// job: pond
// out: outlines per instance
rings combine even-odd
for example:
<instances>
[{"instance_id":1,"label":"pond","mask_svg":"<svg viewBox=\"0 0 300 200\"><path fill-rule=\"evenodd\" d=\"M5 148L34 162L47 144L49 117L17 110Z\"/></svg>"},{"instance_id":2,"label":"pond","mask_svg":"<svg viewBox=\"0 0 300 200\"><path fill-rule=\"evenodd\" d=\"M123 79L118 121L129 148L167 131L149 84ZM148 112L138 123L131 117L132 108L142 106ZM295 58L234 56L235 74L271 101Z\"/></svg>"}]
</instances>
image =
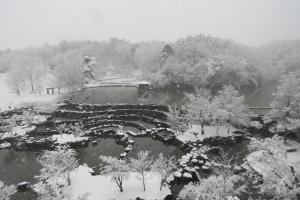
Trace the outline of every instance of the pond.
<instances>
[{"instance_id":1,"label":"pond","mask_svg":"<svg viewBox=\"0 0 300 200\"><path fill-rule=\"evenodd\" d=\"M34 177L39 174L40 166L35 159L39 156L39 152L26 151L16 151L13 149L4 149L0 151L0 179L6 184L13 184L15 185L23 181L27 181L33 184L36 182ZM95 174L99 174L99 166L101 163L99 159L100 155L111 156L116 157L123 153L125 148L121 145L117 144L114 138L99 138L97 141L97 145L92 145L90 142L87 147L82 147L76 148L77 156L80 164L86 163L87 165L95 170ZM134 149L129 153L128 158L135 157L139 151L146 150L151 151L151 155L156 158L160 152L167 156L174 156L179 159L183 153L178 147L171 145L166 145L161 142L157 140L152 139L148 137L137 137L132 139L135 139ZM36 195L31 191L25 192L18 192L12 196L12 200L29 200L36 199Z\"/></svg>"},{"instance_id":2,"label":"pond","mask_svg":"<svg viewBox=\"0 0 300 200\"><path fill-rule=\"evenodd\" d=\"M70 95L66 95L62 97L62 99L69 98L73 100L85 103L98 104L109 104L107 103L114 104L118 103L131 104L183 104L186 100L183 95L174 93L171 90L170 92L164 91L146 91L140 95L139 94L137 87L99 87L95 88L86 88L79 92L75 92Z\"/></svg>"},{"instance_id":3,"label":"pond","mask_svg":"<svg viewBox=\"0 0 300 200\"><path fill-rule=\"evenodd\" d=\"M96 88L86 88L81 91L72 93L71 95L64 95L61 99L70 98L73 100L85 103L98 104L113 104L117 103L132 104L161 104L180 105L184 104L187 100L183 92L179 93L172 91L166 91L168 90L160 91L146 91L142 94L139 94L137 87L98 87ZM276 85L274 84L272 85L267 85L263 87L252 90L245 90L245 92L241 92L245 95L245 103L250 107L260 107L269 106L269 105L273 99L273 94L276 90Z\"/></svg>"},{"instance_id":4,"label":"pond","mask_svg":"<svg viewBox=\"0 0 300 200\"><path fill-rule=\"evenodd\" d=\"M4 149L0 151L0 180L9 185L12 184L17 184L23 181L27 181L33 184L34 180L34 176L38 174L40 167L36 160L38 153L29 151L23 152L19 152L12 149ZM35 198L34 192L30 191L29 192L19 193L19 192L12 196L11 200L20 200L18 199L30 200Z\"/></svg>"}]
</instances>

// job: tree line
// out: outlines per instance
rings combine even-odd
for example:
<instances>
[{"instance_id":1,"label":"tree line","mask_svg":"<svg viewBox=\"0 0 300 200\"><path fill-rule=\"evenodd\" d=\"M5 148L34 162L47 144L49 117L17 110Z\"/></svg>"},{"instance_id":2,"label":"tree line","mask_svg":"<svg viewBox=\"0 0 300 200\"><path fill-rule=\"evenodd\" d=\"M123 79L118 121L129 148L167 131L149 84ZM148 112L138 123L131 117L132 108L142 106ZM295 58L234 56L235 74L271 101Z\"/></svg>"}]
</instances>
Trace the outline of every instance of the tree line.
<instances>
[{"instance_id":1,"label":"tree line","mask_svg":"<svg viewBox=\"0 0 300 200\"><path fill-rule=\"evenodd\" d=\"M219 89L224 85L231 85L237 88L246 87L257 87L262 85L267 81L277 81L281 73L299 70L300 56L300 41L284 41L271 43L258 47L249 47L242 45L230 40L226 40L200 34L201 35L192 36L169 43L161 41L154 41L133 43L115 38L105 41L100 42L94 41L62 41L56 45L45 45L41 47L23 49L21 50L10 50L0 51L0 72L8 72L10 85L17 93L21 93L25 89L29 90L34 93L40 92L44 88L45 80L53 79L51 82L58 86L71 88L80 86L83 82L83 61L84 56L90 56L94 58L96 62L92 64L95 77L107 75L114 72L123 73L136 70L142 72L143 78L149 80L157 87L173 87L177 89L183 89L199 87L205 87L211 89Z\"/></svg>"}]
</instances>

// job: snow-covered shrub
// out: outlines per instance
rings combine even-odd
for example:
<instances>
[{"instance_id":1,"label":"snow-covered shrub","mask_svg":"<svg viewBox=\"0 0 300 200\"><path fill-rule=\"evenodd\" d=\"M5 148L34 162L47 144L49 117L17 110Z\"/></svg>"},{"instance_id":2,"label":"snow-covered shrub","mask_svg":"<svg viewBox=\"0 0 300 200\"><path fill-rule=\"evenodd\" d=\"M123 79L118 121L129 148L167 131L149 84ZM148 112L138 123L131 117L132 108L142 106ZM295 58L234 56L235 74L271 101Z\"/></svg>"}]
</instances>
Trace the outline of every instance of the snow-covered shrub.
<instances>
[{"instance_id":1,"label":"snow-covered shrub","mask_svg":"<svg viewBox=\"0 0 300 200\"><path fill-rule=\"evenodd\" d=\"M11 195L13 195L16 191L16 190L15 186L11 185L4 185L4 184L1 180L0 182L0 200L9 200Z\"/></svg>"},{"instance_id":2,"label":"snow-covered shrub","mask_svg":"<svg viewBox=\"0 0 300 200\"><path fill-rule=\"evenodd\" d=\"M200 183L197 184L191 183L185 186L179 194L179 199L182 200L210 200L231 199L234 197L238 199L237 196L241 194L244 190L243 186L236 186L240 184L236 184L244 179L240 176L236 175L229 177L225 177L221 175L219 176L212 175L206 179L202 179L201 178Z\"/></svg>"}]
</instances>

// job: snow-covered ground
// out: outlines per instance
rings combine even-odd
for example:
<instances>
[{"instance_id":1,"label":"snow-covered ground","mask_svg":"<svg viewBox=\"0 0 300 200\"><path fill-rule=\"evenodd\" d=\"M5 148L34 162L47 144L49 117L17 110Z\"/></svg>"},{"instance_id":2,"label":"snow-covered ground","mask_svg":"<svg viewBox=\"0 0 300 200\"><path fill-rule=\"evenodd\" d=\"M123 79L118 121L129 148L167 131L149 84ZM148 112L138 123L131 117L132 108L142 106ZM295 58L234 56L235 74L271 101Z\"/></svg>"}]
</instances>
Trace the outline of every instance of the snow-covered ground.
<instances>
[{"instance_id":1,"label":"snow-covered ground","mask_svg":"<svg viewBox=\"0 0 300 200\"><path fill-rule=\"evenodd\" d=\"M236 130L232 126L230 129L229 134L227 127L223 126L220 127L218 133L217 132L217 126L204 126L204 135L201 134L201 125L192 125L192 127L183 133L179 134L177 137L178 140L185 142L190 141L194 141L198 140L202 141L205 138L212 137L216 136L225 137L233 135L233 133L232 132Z\"/></svg>"},{"instance_id":2,"label":"snow-covered ground","mask_svg":"<svg viewBox=\"0 0 300 200\"><path fill-rule=\"evenodd\" d=\"M57 135L52 135L52 140L56 141L55 143L61 144L72 143L84 141L87 141L88 139L88 137L78 137L80 136L75 137L74 135L70 134L55 134Z\"/></svg>"},{"instance_id":3,"label":"snow-covered ground","mask_svg":"<svg viewBox=\"0 0 300 200\"><path fill-rule=\"evenodd\" d=\"M12 132L6 132L1 135L0 136L0 140L1 138L3 139L12 138L26 135L29 132L34 130L35 128L35 126L30 126L29 128L26 124L25 126L17 126L12 129Z\"/></svg>"},{"instance_id":4,"label":"snow-covered ground","mask_svg":"<svg viewBox=\"0 0 300 200\"><path fill-rule=\"evenodd\" d=\"M17 94L10 90L7 84L6 83L6 75L0 73L0 107L1 111L3 111L9 109L9 105L12 108L17 107L22 104L27 103L38 103L49 102L53 102L57 99L58 95L50 95L44 94L40 95L36 94L32 94L22 93L21 96L17 96Z\"/></svg>"},{"instance_id":5,"label":"snow-covered ground","mask_svg":"<svg viewBox=\"0 0 300 200\"><path fill-rule=\"evenodd\" d=\"M299 177L300 177L300 143L297 143L295 141L293 145L296 149L296 151L292 152L288 152L287 155L287 159L294 167Z\"/></svg>"},{"instance_id":6,"label":"snow-covered ground","mask_svg":"<svg viewBox=\"0 0 300 200\"><path fill-rule=\"evenodd\" d=\"M89 193L88 200L107 200L112 199L123 200L134 199L138 197L149 200L160 199L164 199L164 197L171 193L170 189L165 186L160 192L160 181L159 176L153 173L147 173L145 181L146 187L146 191L143 191L142 181L139 175L135 173L130 173L129 178L123 182L123 187L124 191L120 192L118 187L115 182L112 181L110 176L105 176L101 175L93 176L89 173L91 169L86 166L80 166L77 170L71 173L71 189L74 200L79 196L81 196L86 193Z\"/></svg>"}]
</instances>

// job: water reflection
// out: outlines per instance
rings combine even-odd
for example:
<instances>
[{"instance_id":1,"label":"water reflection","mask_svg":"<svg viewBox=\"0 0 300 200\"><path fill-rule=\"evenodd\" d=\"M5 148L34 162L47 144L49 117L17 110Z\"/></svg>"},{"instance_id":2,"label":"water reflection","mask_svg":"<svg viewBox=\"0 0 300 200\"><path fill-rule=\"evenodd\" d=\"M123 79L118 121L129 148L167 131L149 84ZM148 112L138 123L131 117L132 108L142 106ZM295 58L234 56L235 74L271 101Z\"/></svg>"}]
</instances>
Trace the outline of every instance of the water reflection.
<instances>
[{"instance_id":1,"label":"water reflection","mask_svg":"<svg viewBox=\"0 0 300 200\"><path fill-rule=\"evenodd\" d=\"M181 105L187 102L184 92L177 92L169 90L157 91L144 91L141 95L136 87L99 87L97 88L87 88L79 92L68 94L62 97L62 99L69 98L80 102L87 103L105 104L109 103L112 104L116 103L135 104L162 104L177 105ZM259 107L268 106L274 97L272 95L277 87L273 84L272 86L267 85L263 87L255 89L250 90L246 89L241 92L245 95L246 104L251 107Z\"/></svg>"},{"instance_id":2,"label":"water reflection","mask_svg":"<svg viewBox=\"0 0 300 200\"><path fill-rule=\"evenodd\" d=\"M23 152L19 152L12 149L4 149L0 151L0 180L4 182L4 183L8 185L13 184L17 184L23 181L27 181L34 184L34 176L39 173L40 167L36 160L38 153L29 151ZM30 200L35 199L35 194L31 191L22 193L17 193L11 197L12 200L19 200L21 199L26 200Z\"/></svg>"},{"instance_id":3,"label":"water reflection","mask_svg":"<svg viewBox=\"0 0 300 200\"><path fill-rule=\"evenodd\" d=\"M86 147L81 147L76 149L78 160L79 158L80 164L84 164L85 163L90 167L94 169L96 174L100 173L99 172L100 159L99 158L101 155L117 157L122 153L123 153L125 148L122 146L116 143L115 139L111 138L107 138L103 139L99 139L97 145L94 145L90 144Z\"/></svg>"},{"instance_id":4,"label":"water reflection","mask_svg":"<svg viewBox=\"0 0 300 200\"><path fill-rule=\"evenodd\" d=\"M147 137L136 137L135 139L134 137L135 143L134 149L127 155L130 157L136 157L137 153L141 151L150 151L152 156L156 157L155 158L161 153L163 153L163 155L168 157L170 156L174 156L178 159L179 158L183 155L183 152L176 146L170 145L166 145L160 141L159 140L155 140L151 138Z\"/></svg>"}]
</instances>

